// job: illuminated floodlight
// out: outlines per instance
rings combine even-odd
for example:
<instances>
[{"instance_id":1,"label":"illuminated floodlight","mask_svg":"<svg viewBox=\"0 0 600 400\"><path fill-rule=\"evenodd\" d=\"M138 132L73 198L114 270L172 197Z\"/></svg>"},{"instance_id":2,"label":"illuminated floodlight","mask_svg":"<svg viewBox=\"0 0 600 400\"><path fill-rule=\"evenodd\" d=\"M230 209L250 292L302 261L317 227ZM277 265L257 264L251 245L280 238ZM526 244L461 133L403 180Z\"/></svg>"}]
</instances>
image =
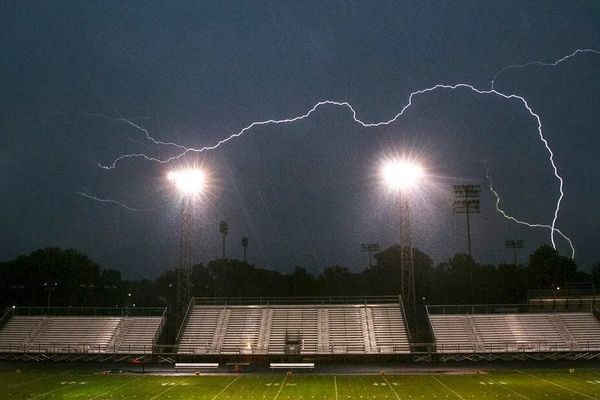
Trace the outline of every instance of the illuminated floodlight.
<instances>
[{"instance_id":1,"label":"illuminated floodlight","mask_svg":"<svg viewBox=\"0 0 600 400\"><path fill-rule=\"evenodd\" d=\"M383 178L388 187L394 190L411 188L418 184L420 180L424 175L424 169L418 164L409 160L392 160L387 162L383 165L382 172Z\"/></svg>"},{"instance_id":2,"label":"illuminated floodlight","mask_svg":"<svg viewBox=\"0 0 600 400\"><path fill-rule=\"evenodd\" d=\"M200 193L203 191L206 181L205 172L201 169L193 168L170 171L167 175L167 179L172 182L179 191L184 195L195 195Z\"/></svg>"}]
</instances>

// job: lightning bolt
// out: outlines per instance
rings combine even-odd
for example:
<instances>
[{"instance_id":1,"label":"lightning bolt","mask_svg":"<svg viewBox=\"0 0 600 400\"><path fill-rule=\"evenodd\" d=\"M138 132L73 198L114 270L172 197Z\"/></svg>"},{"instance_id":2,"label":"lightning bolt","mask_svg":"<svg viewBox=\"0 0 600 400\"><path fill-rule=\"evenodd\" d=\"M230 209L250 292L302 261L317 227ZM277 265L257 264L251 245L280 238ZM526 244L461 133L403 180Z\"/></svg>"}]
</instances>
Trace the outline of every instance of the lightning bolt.
<instances>
[{"instance_id":1,"label":"lightning bolt","mask_svg":"<svg viewBox=\"0 0 600 400\"><path fill-rule=\"evenodd\" d=\"M143 132L148 140L155 144L175 147L182 151L172 156L164 159L148 156L142 153L125 154L118 157L107 165L99 164L99 167L109 170L116 168L118 163L127 159L140 158L156 163L165 164L181 158L191 152L196 153L213 150L230 141L243 135L256 127L268 125L293 123L308 118L318 109L325 106L334 106L348 109L351 113L353 121L364 127L377 127L392 124L406 112L413 104L413 97L440 90L450 90L465 89L479 95L490 95L520 102L525 109L536 121L538 136L548 153L549 160L554 174L559 184L559 193L551 225L530 224L510 216L499 208L499 194L490 187L497 199L497 210L505 217L517 223L528 225L532 227L545 227L550 229L552 246L556 249L555 236L556 231L570 243L574 255L574 249L570 239L555 228L564 195L564 182L558 171L554 158L554 154L547 140L544 135L540 116L535 113L524 97L516 94L506 94L495 89L495 83L499 76L507 70L525 68L532 65L549 66L556 66L580 53L589 53L600 54L600 51L593 49L578 49L573 52L553 62L534 61L523 64L510 65L499 70L493 77L491 81L491 88L487 90L479 89L469 83L445 84L440 84L410 93L407 104L391 119L377 122L365 122L358 118L355 108L348 102L329 100L319 101L303 114L282 119L272 119L253 122L240 130L211 145L199 148L188 147L172 142L164 142L156 139L144 128L130 120L124 118L114 119L109 119L123 122Z\"/></svg>"},{"instance_id":2,"label":"lightning bolt","mask_svg":"<svg viewBox=\"0 0 600 400\"><path fill-rule=\"evenodd\" d=\"M112 204L119 206L125 209L130 211L141 212L145 212L150 210L152 209L140 209L131 207L117 200L100 198L89 193L89 191L79 191L75 193L86 198L100 202Z\"/></svg>"},{"instance_id":3,"label":"lightning bolt","mask_svg":"<svg viewBox=\"0 0 600 400\"><path fill-rule=\"evenodd\" d=\"M589 49L578 49L571 53L567 55L552 62L547 62L535 61L529 62L522 64L515 64L507 66L499 70L494 76L491 82L491 89L494 89L497 78L504 72L511 69L519 69L524 68L535 65L540 66L550 66L554 67L567 60L581 53L592 53L600 55L600 51L593 49L587 48Z\"/></svg>"},{"instance_id":4,"label":"lightning bolt","mask_svg":"<svg viewBox=\"0 0 600 400\"><path fill-rule=\"evenodd\" d=\"M575 258L575 249L571 239L562 232L557 228L552 227L551 225L530 223L525 221L520 220L514 217L507 214L504 210L500 208L500 202L501 200L499 195L493 187L493 181L488 171L486 174L489 184L489 189L494 195L496 199L495 204L496 211L500 213L504 217L518 224L526 226L532 228L543 228L553 230L565 239L568 243L571 249L571 258Z\"/></svg>"}]
</instances>

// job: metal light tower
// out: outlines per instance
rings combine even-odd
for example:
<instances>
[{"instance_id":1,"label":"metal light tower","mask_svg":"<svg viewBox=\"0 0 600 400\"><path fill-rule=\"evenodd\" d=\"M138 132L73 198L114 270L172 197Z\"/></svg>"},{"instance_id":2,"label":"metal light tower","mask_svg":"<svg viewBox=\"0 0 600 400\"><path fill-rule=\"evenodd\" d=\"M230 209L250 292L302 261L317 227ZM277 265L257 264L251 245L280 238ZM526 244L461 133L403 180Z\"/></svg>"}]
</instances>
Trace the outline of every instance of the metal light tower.
<instances>
[{"instance_id":1,"label":"metal light tower","mask_svg":"<svg viewBox=\"0 0 600 400\"><path fill-rule=\"evenodd\" d=\"M513 250L514 262L515 267L517 264L517 249L523 249L524 241L522 240L505 240L504 242L506 250L507 249L511 249Z\"/></svg>"},{"instance_id":2,"label":"metal light tower","mask_svg":"<svg viewBox=\"0 0 600 400\"><path fill-rule=\"evenodd\" d=\"M479 199L480 193L480 185L453 185L455 195L455 199L453 209L454 213L459 213L466 214L467 228L468 252L469 256L472 258L471 236L470 229L470 214L480 212L480 203Z\"/></svg>"},{"instance_id":3,"label":"metal light tower","mask_svg":"<svg viewBox=\"0 0 600 400\"><path fill-rule=\"evenodd\" d=\"M192 222L193 204L204 188L205 178L204 171L200 169L183 169L169 172L167 176L168 180L172 182L181 196L182 204L180 219L179 260L177 271L177 282L176 305L175 316L176 314L176 326L179 326L183 320L189 302L191 297L192 249L191 241L193 226Z\"/></svg>"},{"instance_id":4,"label":"metal light tower","mask_svg":"<svg viewBox=\"0 0 600 400\"><path fill-rule=\"evenodd\" d=\"M399 193L400 215L400 249L401 295L404 303L412 306L416 305L413 252L411 236L410 213L410 192L412 187L416 186L423 175L423 170L419 165L407 160L395 160L384 165L383 170L383 177L389 188ZM411 309L414 307L407 307Z\"/></svg>"},{"instance_id":5,"label":"metal light tower","mask_svg":"<svg viewBox=\"0 0 600 400\"><path fill-rule=\"evenodd\" d=\"M363 252L367 252L369 256L369 267L372 267L372 253L380 251L380 245L377 243L362 243L360 246L360 251Z\"/></svg>"},{"instance_id":6,"label":"metal light tower","mask_svg":"<svg viewBox=\"0 0 600 400\"><path fill-rule=\"evenodd\" d=\"M180 222L179 260L177 272L177 297L176 306L177 326L181 323L184 317L188 303L191 297L191 276L192 262L191 258L192 248L191 242L192 232L191 210L192 211L191 199L185 198L183 201Z\"/></svg>"}]
</instances>

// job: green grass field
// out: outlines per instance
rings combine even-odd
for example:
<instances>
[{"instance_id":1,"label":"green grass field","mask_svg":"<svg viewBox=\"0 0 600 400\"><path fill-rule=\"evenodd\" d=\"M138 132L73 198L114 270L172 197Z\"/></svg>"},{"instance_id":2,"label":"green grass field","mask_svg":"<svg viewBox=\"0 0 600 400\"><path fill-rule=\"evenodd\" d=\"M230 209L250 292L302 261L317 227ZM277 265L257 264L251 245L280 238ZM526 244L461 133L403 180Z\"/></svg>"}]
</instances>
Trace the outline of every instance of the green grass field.
<instances>
[{"instance_id":1,"label":"green grass field","mask_svg":"<svg viewBox=\"0 0 600 400\"><path fill-rule=\"evenodd\" d=\"M289 376L285 374L200 376L107 375L103 375L92 371L56 371L24 368L19 375L12 369L0 370L0 398L13 400L24 399L192 399L215 400L263 400L267 399L296 400L324 399L331 400L364 399L528 399L600 399L600 370L582 369L570 374L565 370L531 370L492 372L484 374L456 375L359 375L315 375L297 374Z\"/></svg>"}]
</instances>

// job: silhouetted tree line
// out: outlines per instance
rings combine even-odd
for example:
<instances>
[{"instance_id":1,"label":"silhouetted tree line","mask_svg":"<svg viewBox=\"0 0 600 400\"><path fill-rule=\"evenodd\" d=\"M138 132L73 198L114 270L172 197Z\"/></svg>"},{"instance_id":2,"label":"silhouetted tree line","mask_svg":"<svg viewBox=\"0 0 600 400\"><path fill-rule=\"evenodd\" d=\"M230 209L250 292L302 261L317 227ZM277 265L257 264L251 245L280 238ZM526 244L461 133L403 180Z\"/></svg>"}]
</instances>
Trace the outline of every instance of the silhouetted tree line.
<instances>
[{"instance_id":1,"label":"silhouetted tree line","mask_svg":"<svg viewBox=\"0 0 600 400\"><path fill-rule=\"evenodd\" d=\"M166 271L154 280L123 280L119 271L101 267L80 251L55 248L45 248L0 264L0 305L4 308L11 305L26 306L144 306L167 306L175 303L177 277L173 270ZM590 282L600 287L600 264L596 264L589 273L578 270L574 261L557 253L551 246L543 245L532 254L526 264L516 265L507 264L493 265L480 264L464 254L456 254L448 260L435 265L428 255L418 250L414 250L416 292L418 301L433 304L484 303L516 303L526 301L527 289L547 289L563 286L568 282ZM194 266L192 275L193 295L200 297L239 297L383 295L397 295L400 290L400 252L398 246L392 246L375 255L376 264L362 271L354 272L343 266L329 266L316 275L299 265L290 275L268 270L234 259L221 259Z\"/></svg>"}]
</instances>

